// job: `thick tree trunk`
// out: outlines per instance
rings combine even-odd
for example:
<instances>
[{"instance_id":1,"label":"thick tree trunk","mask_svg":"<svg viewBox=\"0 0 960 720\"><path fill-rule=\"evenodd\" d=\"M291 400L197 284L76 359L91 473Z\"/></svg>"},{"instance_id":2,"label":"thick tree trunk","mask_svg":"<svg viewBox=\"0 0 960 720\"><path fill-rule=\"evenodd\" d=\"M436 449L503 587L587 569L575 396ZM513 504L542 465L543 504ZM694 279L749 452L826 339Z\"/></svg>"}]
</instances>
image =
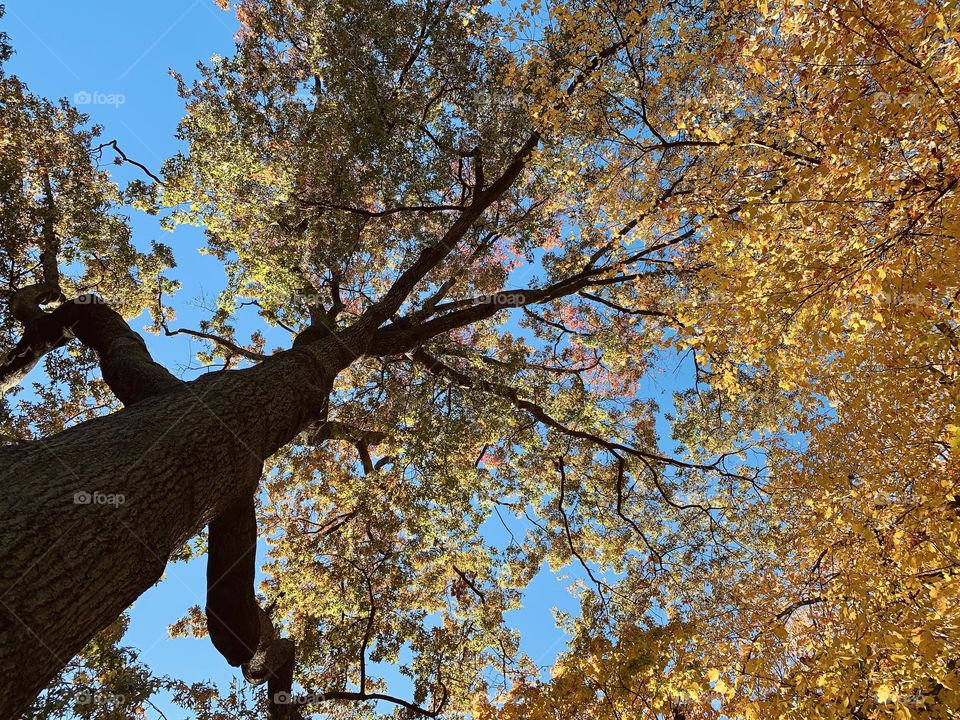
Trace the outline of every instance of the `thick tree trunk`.
<instances>
[{"instance_id":1,"label":"thick tree trunk","mask_svg":"<svg viewBox=\"0 0 960 720\"><path fill-rule=\"evenodd\" d=\"M40 306L61 297L56 260L59 243L50 225L45 235L43 283L18 290L9 310L26 328L20 342L0 364L0 393L20 382L44 354L75 337L99 354L104 378L126 409L85 423L48 439L0 449L0 682L0 720L20 714L39 691L94 634L115 619L134 599L158 580L171 553L203 527L255 492L264 460L324 413L333 377L359 355L379 346L379 354L402 352L439 333L493 315L502 304L486 301L417 325L397 321L381 329L397 313L416 285L449 255L484 212L513 186L540 141L540 133L534 130L496 179L486 185L478 164L474 197L437 241L423 248L387 292L350 326L330 337L316 327L300 335L296 347L249 370L216 373L184 386L153 361L141 339L126 326L121 317L92 296L82 296L47 313ZM274 689L289 688L292 650L278 668L263 667L258 656L253 675L266 674ZM231 659L243 661L250 648L221 645ZM566 91L568 95L584 80L581 74ZM221 601L215 589L207 604ZM532 302L548 295L526 295ZM231 552L230 541L220 549Z\"/></svg>"},{"instance_id":2,"label":"thick tree trunk","mask_svg":"<svg viewBox=\"0 0 960 720\"><path fill-rule=\"evenodd\" d=\"M114 414L86 422L46 440L0 449L0 684L0 718L15 718L76 652L160 577L170 554L233 503L254 493L265 459L323 413L333 376L348 363L336 338L272 357L255 368L213 374L145 399Z\"/></svg>"}]
</instances>

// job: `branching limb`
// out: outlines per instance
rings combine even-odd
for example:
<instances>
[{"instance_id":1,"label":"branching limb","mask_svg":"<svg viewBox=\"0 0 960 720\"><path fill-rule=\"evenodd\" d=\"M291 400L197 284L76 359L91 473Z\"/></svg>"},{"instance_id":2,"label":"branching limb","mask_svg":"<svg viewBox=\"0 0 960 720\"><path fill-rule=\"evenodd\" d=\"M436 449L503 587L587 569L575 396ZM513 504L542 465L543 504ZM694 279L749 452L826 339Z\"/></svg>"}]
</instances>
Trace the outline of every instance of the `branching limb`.
<instances>
[{"instance_id":1,"label":"branching limb","mask_svg":"<svg viewBox=\"0 0 960 720\"><path fill-rule=\"evenodd\" d=\"M307 698L318 702L335 700L364 702L373 701L382 701L391 703L403 708L418 716L429 718L438 718L446 702L439 703L435 709L427 709L411 702L388 694L331 690L324 692L307 694ZM295 698L296 704L305 704L303 701Z\"/></svg>"},{"instance_id":2,"label":"branching limb","mask_svg":"<svg viewBox=\"0 0 960 720\"><path fill-rule=\"evenodd\" d=\"M152 172L143 164L128 157L119 147L116 140L112 140L101 144L91 149L90 153L101 152L105 148L110 147L116 152L121 162L125 162L135 166L141 170L153 181L160 185L164 184L162 180Z\"/></svg>"},{"instance_id":3,"label":"branching limb","mask_svg":"<svg viewBox=\"0 0 960 720\"><path fill-rule=\"evenodd\" d=\"M445 259L472 226L492 204L502 197L513 184L526 166L533 151L540 141L539 132L533 132L522 145L500 176L483 191L476 194L471 204L466 207L457 219L436 243L424 249L413 263L401 274L383 297L371 306L347 332L351 334L367 335L396 313L417 284L432 270Z\"/></svg>"},{"instance_id":4,"label":"branching limb","mask_svg":"<svg viewBox=\"0 0 960 720\"><path fill-rule=\"evenodd\" d=\"M27 324L22 338L0 365L0 391L7 391L21 381L46 353L64 345L74 337L97 352L105 381L120 401L127 405L149 396L181 387L182 383L165 368L153 360L142 338L132 330L123 318L96 295L81 295L48 313L42 312Z\"/></svg>"},{"instance_id":5,"label":"branching limb","mask_svg":"<svg viewBox=\"0 0 960 720\"><path fill-rule=\"evenodd\" d=\"M741 478L722 468L722 463L726 456L722 456L710 464L692 463L620 443L586 431L567 426L549 415L543 407L529 400L522 398L517 390L507 385L480 378L473 378L432 356L421 348L410 354L412 359L430 372L464 387L482 391L506 400L518 408L525 411L542 424L567 436L587 441L614 454L622 453L638 458L648 468L659 493L668 504L678 510L696 509L704 512L719 509L698 504L678 503L663 485L659 473L652 463L671 466L681 469L692 469L715 473L724 476Z\"/></svg>"},{"instance_id":6,"label":"branching limb","mask_svg":"<svg viewBox=\"0 0 960 720\"><path fill-rule=\"evenodd\" d=\"M163 327L165 336L174 336L182 334L201 339L210 341L228 350L233 354L238 355L254 362L260 362L266 359L268 356L247 349L226 338L212 333L184 328L170 330L165 321L161 321L161 326Z\"/></svg>"},{"instance_id":7,"label":"branching limb","mask_svg":"<svg viewBox=\"0 0 960 720\"><path fill-rule=\"evenodd\" d=\"M577 292L592 285L611 284L632 280L641 275L618 276L601 278L610 269L588 267L574 275L542 288L506 290L491 295L449 302L437 307L436 312L448 311L444 315L413 325L405 318L384 327L374 334L369 352L378 355L402 354L411 350L437 335L489 318L504 309L523 307L548 302Z\"/></svg>"},{"instance_id":8,"label":"branching limb","mask_svg":"<svg viewBox=\"0 0 960 720\"><path fill-rule=\"evenodd\" d=\"M345 205L325 203L300 198L299 202L304 205L329 210L341 211L367 218L373 219L385 217L401 213L432 213L458 211L465 210L464 206L447 204L427 205L404 205L378 210L373 210Z\"/></svg>"}]
</instances>

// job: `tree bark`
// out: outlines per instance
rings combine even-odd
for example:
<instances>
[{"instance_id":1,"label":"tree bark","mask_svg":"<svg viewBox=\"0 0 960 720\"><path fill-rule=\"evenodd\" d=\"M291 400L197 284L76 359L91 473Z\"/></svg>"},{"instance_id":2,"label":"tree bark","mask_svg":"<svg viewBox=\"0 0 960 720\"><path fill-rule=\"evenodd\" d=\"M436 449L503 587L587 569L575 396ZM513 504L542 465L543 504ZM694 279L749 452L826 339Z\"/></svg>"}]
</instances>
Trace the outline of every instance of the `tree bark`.
<instances>
[{"instance_id":1,"label":"tree bark","mask_svg":"<svg viewBox=\"0 0 960 720\"><path fill-rule=\"evenodd\" d=\"M168 558L182 544L231 505L254 494L265 459L323 415L333 378L353 357L334 336L315 344L276 355L254 368L212 374L190 383L168 383L157 373L162 392L140 400L135 391L126 400L137 402L111 415L90 420L50 438L0 449L0 670L0 717L17 717L72 656L160 578ZM112 379L119 388L146 373L153 376L149 354L135 362L129 353L140 353L134 339L114 337L108 344L130 364ZM158 387L145 382L139 389Z\"/></svg>"},{"instance_id":2,"label":"tree bark","mask_svg":"<svg viewBox=\"0 0 960 720\"><path fill-rule=\"evenodd\" d=\"M255 501L252 495L238 501L210 523L208 545L206 618L208 635L213 644L230 665L239 667L249 662L258 649L261 633L261 611L255 596L257 525Z\"/></svg>"},{"instance_id":3,"label":"tree bark","mask_svg":"<svg viewBox=\"0 0 960 720\"><path fill-rule=\"evenodd\" d=\"M0 392L5 392L20 382L47 352L64 345L74 337L98 353L104 379L118 398L128 405L145 397L179 387L183 384L159 364L153 361L142 338L130 328L121 316L96 295L82 295L62 304L50 313L43 313L36 304L38 296L44 291L48 296L53 293L44 286L35 286L25 299L18 293L18 302L23 306L16 315L25 323L25 331L19 343L0 364Z\"/></svg>"},{"instance_id":4,"label":"tree bark","mask_svg":"<svg viewBox=\"0 0 960 720\"><path fill-rule=\"evenodd\" d=\"M48 439L0 448L0 666L0 717L15 717L84 645L159 579L171 554L203 527L254 495L264 460L324 415L334 376L361 354L401 352L436 334L478 319L472 314L453 313L430 324L395 323L385 332L379 328L398 312L413 288L452 251L476 220L509 189L522 172L541 136L533 131L496 180L486 186L478 174L476 196L438 241L424 249L381 298L343 331L301 333L295 346L249 369L214 373L184 385L151 359L142 340L119 315L93 296L82 296L45 314L39 304L59 296L54 266L44 284L18 292L16 318L25 325L24 337L0 365L0 393L19 382L44 354L75 337L98 352L104 379L126 407L117 413L91 420ZM288 690L293 664L293 646L281 639L266 645L264 632L246 673L256 680L267 678L271 692ZM229 621L216 641L231 662L244 662L254 633L230 643L224 639ZM250 528L240 513L223 519L230 540L230 528ZM499 309L498 303L486 303L479 314L487 318ZM228 554L241 547L230 541L220 548ZM215 588L207 609L221 601Z\"/></svg>"}]
</instances>

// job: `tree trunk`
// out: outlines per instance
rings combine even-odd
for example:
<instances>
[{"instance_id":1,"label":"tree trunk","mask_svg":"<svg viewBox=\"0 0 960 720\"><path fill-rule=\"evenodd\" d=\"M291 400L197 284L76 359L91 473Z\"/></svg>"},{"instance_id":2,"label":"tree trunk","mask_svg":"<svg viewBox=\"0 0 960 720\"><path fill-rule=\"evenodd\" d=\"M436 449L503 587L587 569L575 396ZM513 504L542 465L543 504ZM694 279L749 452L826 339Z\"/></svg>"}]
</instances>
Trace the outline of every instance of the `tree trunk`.
<instances>
[{"instance_id":1,"label":"tree trunk","mask_svg":"<svg viewBox=\"0 0 960 720\"><path fill-rule=\"evenodd\" d=\"M323 414L333 376L348 363L335 337L303 349L296 349L274 356L252 369L215 373L145 399L114 414L89 421L50 438L0 449L0 692L0 718L17 717L53 676L96 634L160 578L170 554L233 503L255 492L264 460Z\"/></svg>"}]
</instances>

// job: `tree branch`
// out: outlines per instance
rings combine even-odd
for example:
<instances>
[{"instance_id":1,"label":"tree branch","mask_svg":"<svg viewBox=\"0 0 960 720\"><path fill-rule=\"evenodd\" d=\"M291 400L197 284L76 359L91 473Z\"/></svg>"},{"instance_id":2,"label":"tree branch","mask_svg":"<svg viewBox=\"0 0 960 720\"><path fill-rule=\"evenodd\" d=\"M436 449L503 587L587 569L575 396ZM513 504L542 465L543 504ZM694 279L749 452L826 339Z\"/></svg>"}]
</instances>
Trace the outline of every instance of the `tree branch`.
<instances>
[{"instance_id":1,"label":"tree branch","mask_svg":"<svg viewBox=\"0 0 960 720\"><path fill-rule=\"evenodd\" d=\"M605 279L596 277L610 271L610 267L598 268L588 266L580 272L543 288L506 290L490 295L451 302L437 307L436 311L451 310L466 304L467 306L433 319L414 325L410 323L408 318L403 318L381 329L374 334L370 344L372 353L380 355L399 354L410 350L429 339L445 332L491 317L501 310L532 305L542 303L572 294L592 285L617 283L640 277L640 275L621 276Z\"/></svg>"},{"instance_id":2,"label":"tree branch","mask_svg":"<svg viewBox=\"0 0 960 720\"><path fill-rule=\"evenodd\" d=\"M260 362L266 359L268 356L248 350L226 338L210 333L184 328L174 330L170 330L163 320L161 324L164 330L165 336L173 336L183 334L202 339L208 340L227 349L233 353L255 362Z\"/></svg>"},{"instance_id":3,"label":"tree branch","mask_svg":"<svg viewBox=\"0 0 960 720\"><path fill-rule=\"evenodd\" d=\"M358 215L372 219L385 217L405 212L433 213L442 212L460 211L464 210L466 206L445 204L435 205L421 205L397 206L380 210L372 210L340 204L323 203L302 198L298 201L305 206L314 207L326 210L336 210Z\"/></svg>"},{"instance_id":4,"label":"tree branch","mask_svg":"<svg viewBox=\"0 0 960 720\"><path fill-rule=\"evenodd\" d=\"M512 186L529 160L531 154L541 139L538 132L533 132L522 145L504 171L486 190L478 193L438 242L424 249L410 267L401 274L382 298L374 304L346 331L347 335L366 335L377 328L397 311L417 284L451 252L477 219Z\"/></svg>"},{"instance_id":5,"label":"tree branch","mask_svg":"<svg viewBox=\"0 0 960 720\"><path fill-rule=\"evenodd\" d=\"M726 456L722 456L712 464L690 463L607 439L589 432L569 427L548 414L540 405L521 397L518 391L510 386L480 378L473 378L432 356L421 348L411 353L410 358L433 374L447 379L461 386L481 391L506 400L519 409L524 410L542 424L568 436L588 441L615 454L622 453L639 458L650 471L658 490L668 504L678 510L695 509L703 511L714 509L697 504L682 504L675 501L660 481L659 475L649 463L654 462L682 469L693 469L718 473L727 476L733 476L719 465Z\"/></svg>"},{"instance_id":6,"label":"tree branch","mask_svg":"<svg viewBox=\"0 0 960 720\"><path fill-rule=\"evenodd\" d=\"M373 693L332 690L320 693L310 693L305 697L312 698L318 701L344 700L351 701L383 701L395 704L423 717L438 718L442 709L442 704L433 710L428 710L411 702L387 694L375 692ZM305 704L297 698L293 698L299 704Z\"/></svg>"},{"instance_id":7,"label":"tree branch","mask_svg":"<svg viewBox=\"0 0 960 720\"><path fill-rule=\"evenodd\" d=\"M22 339L0 364L0 391L5 392L19 383L44 355L76 338L98 353L103 379L121 402L128 405L146 397L182 387L183 383L162 366L153 360L142 338L132 330L123 318L96 295L87 294L64 303L49 313L42 313L27 323Z\"/></svg>"},{"instance_id":8,"label":"tree branch","mask_svg":"<svg viewBox=\"0 0 960 720\"><path fill-rule=\"evenodd\" d=\"M116 140L112 140L101 144L96 147L91 149L91 152L99 152L107 147L111 147L117 154L121 160L135 166L141 170L153 181L160 185L164 185L163 181L153 173L143 164L128 157L119 147Z\"/></svg>"}]
</instances>

